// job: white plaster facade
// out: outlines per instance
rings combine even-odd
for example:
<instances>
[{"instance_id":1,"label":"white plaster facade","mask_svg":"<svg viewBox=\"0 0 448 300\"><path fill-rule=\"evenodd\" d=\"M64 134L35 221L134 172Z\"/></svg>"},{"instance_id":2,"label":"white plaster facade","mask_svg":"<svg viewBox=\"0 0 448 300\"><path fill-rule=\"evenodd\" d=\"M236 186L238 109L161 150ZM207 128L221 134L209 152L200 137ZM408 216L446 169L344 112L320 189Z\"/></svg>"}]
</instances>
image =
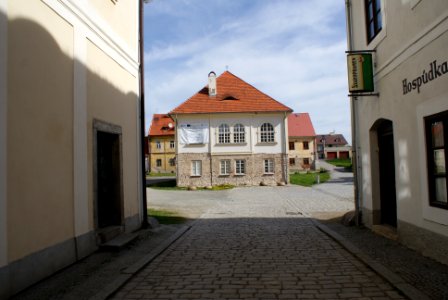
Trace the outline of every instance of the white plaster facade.
<instances>
[{"instance_id":1,"label":"white plaster facade","mask_svg":"<svg viewBox=\"0 0 448 300\"><path fill-rule=\"evenodd\" d=\"M95 146L94 122L100 121L120 127L122 169L121 174L123 196L121 209L123 230L132 231L139 228L142 219L139 141L139 71L138 38L139 2L90 0L0 0L0 291L0 298L5 298L97 250L97 211L95 177Z\"/></svg>"},{"instance_id":2,"label":"white plaster facade","mask_svg":"<svg viewBox=\"0 0 448 300\"><path fill-rule=\"evenodd\" d=\"M185 186L193 185L204 186L214 185L227 183L237 185L259 185L263 182L272 185L281 182L288 182L287 159L287 113L224 113L222 114L187 114L171 115L176 122L176 137L178 186ZM189 145L181 143L178 132L179 128L188 124L203 124L207 126L209 137L206 143ZM218 127L222 124L227 124L231 129L237 124L242 124L245 129L245 143L228 143L224 144L218 142ZM265 123L271 123L274 128L274 143L261 143L260 138L260 126ZM211 162L213 156L218 160L231 159L231 174L221 179L212 179L219 176L219 165ZM182 159L190 156L203 161L203 173L200 180L191 175L190 161L194 158ZM251 160L250 167L246 167L247 174L243 176L234 174L234 159ZM275 160L275 174L263 174L263 158Z\"/></svg>"},{"instance_id":3,"label":"white plaster facade","mask_svg":"<svg viewBox=\"0 0 448 300\"><path fill-rule=\"evenodd\" d=\"M383 221L383 216L391 213L384 208L388 203L381 202L388 196L381 193L381 147L379 143L379 127L387 121L392 127L393 149L395 177L382 179L391 182L395 179L395 190L396 212L394 217L396 222L396 231L401 242L444 263L448 263L448 209L430 205L428 187L428 164L424 118L448 110L448 74L441 68L442 74L410 91L406 91L404 84L412 81L430 70L432 63L442 64L448 62L448 2L444 0L394 1L381 0L382 29L369 44L366 37L365 1L345 1L349 4L347 16L352 16L348 21L349 45L350 50L376 50L373 56L375 63L374 80L378 97L357 97L354 101L356 132L359 195L363 223L369 227L388 223Z\"/></svg>"}]
</instances>

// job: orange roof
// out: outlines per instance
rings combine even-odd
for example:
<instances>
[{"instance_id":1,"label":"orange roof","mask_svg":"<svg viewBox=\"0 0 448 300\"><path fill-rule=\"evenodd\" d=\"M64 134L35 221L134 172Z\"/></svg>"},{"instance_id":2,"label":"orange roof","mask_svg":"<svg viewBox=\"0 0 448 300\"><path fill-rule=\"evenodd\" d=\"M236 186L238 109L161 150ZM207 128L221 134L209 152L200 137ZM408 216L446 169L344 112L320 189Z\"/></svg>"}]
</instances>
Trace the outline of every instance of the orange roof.
<instances>
[{"instance_id":1,"label":"orange roof","mask_svg":"<svg viewBox=\"0 0 448 300\"><path fill-rule=\"evenodd\" d=\"M288 116L288 135L291 137L311 137L316 136L316 134L309 115L308 113L293 113Z\"/></svg>"},{"instance_id":2,"label":"orange roof","mask_svg":"<svg viewBox=\"0 0 448 300\"><path fill-rule=\"evenodd\" d=\"M152 136L169 136L174 135L175 129L175 122L166 114L154 114L153 117L150 127L148 135L151 137Z\"/></svg>"},{"instance_id":3,"label":"orange roof","mask_svg":"<svg viewBox=\"0 0 448 300\"><path fill-rule=\"evenodd\" d=\"M226 113L255 112L293 112L290 108L270 97L231 73L227 71L216 78L217 88L217 95L214 97L209 97L208 91L208 87L206 86L190 98L171 111L169 114L211 113Z\"/></svg>"}]
</instances>

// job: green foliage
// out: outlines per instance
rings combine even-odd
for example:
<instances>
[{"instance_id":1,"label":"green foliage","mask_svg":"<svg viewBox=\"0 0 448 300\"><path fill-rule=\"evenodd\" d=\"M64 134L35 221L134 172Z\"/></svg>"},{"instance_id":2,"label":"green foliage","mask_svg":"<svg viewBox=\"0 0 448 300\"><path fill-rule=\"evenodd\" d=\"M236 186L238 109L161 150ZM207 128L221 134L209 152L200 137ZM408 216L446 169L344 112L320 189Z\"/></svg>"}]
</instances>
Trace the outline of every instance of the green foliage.
<instances>
[{"instance_id":1,"label":"green foliage","mask_svg":"<svg viewBox=\"0 0 448 300\"><path fill-rule=\"evenodd\" d=\"M320 179L320 183L324 183L330 179L330 175L324 168L325 172L311 173L301 174L296 172L295 174L291 174L290 177L290 183L293 184L310 187L311 186L315 184L317 184L318 178L319 175Z\"/></svg>"},{"instance_id":2,"label":"green foliage","mask_svg":"<svg viewBox=\"0 0 448 300\"><path fill-rule=\"evenodd\" d=\"M326 162L336 166L339 167L351 167L352 163L351 159L333 159L329 160L326 160Z\"/></svg>"},{"instance_id":3,"label":"green foliage","mask_svg":"<svg viewBox=\"0 0 448 300\"><path fill-rule=\"evenodd\" d=\"M152 208L148 209L148 216L156 218L160 224L179 224L184 223L189 220L188 219L181 216L177 213L172 211L161 210L151 209Z\"/></svg>"},{"instance_id":4,"label":"green foliage","mask_svg":"<svg viewBox=\"0 0 448 300\"><path fill-rule=\"evenodd\" d=\"M151 172L146 174L147 177L173 177L177 175L174 173L159 173Z\"/></svg>"}]
</instances>

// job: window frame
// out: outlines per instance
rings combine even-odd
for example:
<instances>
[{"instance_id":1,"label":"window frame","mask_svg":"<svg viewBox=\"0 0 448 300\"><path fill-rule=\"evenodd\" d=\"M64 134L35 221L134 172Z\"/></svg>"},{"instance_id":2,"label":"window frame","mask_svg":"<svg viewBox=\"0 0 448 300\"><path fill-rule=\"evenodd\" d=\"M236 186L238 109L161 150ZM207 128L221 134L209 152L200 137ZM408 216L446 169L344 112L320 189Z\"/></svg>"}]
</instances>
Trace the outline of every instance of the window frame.
<instances>
[{"instance_id":1,"label":"window frame","mask_svg":"<svg viewBox=\"0 0 448 300\"><path fill-rule=\"evenodd\" d=\"M289 166L295 166L296 165L296 161L295 158L289 158Z\"/></svg>"},{"instance_id":2,"label":"window frame","mask_svg":"<svg viewBox=\"0 0 448 300\"><path fill-rule=\"evenodd\" d=\"M309 166L310 164L310 159L308 158L304 158L303 157L302 162L304 166Z\"/></svg>"},{"instance_id":3,"label":"window frame","mask_svg":"<svg viewBox=\"0 0 448 300\"><path fill-rule=\"evenodd\" d=\"M235 162L235 175L246 175L246 160L242 159L236 159ZM241 171L242 169L242 173Z\"/></svg>"},{"instance_id":4,"label":"window frame","mask_svg":"<svg viewBox=\"0 0 448 300\"><path fill-rule=\"evenodd\" d=\"M191 176L194 177L198 177L202 176L202 161L200 160L192 160L191 163Z\"/></svg>"},{"instance_id":5,"label":"window frame","mask_svg":"<svg viewBox=\"0 0 448 300\"><path fill-rule=\"evenodd\" d=\"M175 147L175 142L176 141L172 140L170 142L170 149L174 149Z\"/></svg>"},{"instance_id":6,"label":"window frame","mask_svg":"<svg viewBox=\"0 0 448 300\"><path fill-rule=\"evenodd\" d=\"M161 149L162 148L161 145L161 141L156 141L156 149Z\"/></svg>"},{"instance_id":7,"label":"window frame","mask_svg":"<svg viewBox=\"0 0 448 300\"><path fill-rule=\"evenodd\" d=\"M275 173L275 169L274 160L272 159L264 159L264 174L270 174L270 175Z\"/></svg>"},{"instance_id":8,"label":"window frame","mask_svg":"<svg viewBox=\"0 0 448 300\"><path fill-rule=\"evenodd\" d=\"M382 6L381 0L364 0L365 16L366 36L367 40L367 44L373 41L383 29ZM369 7L372 3L372 15L370 14ZM371 34L370 29L371 23L373 26L373 34ZM379 9L377 5L377 4L379 4Z\"/></svg>"},{"instance_id":9,"label":"window frame","mask_svg":"<svg viewBox=\"0 0 448 300\"><path fill-rule=\"evenodd\" d=\"M303 141L303 149L305 150L309 150L309 142L307 141Z\"/></svg>"},{"instance_id":10,"label":"window frame","mask_svg":"<svg viewBox=\"0 0 448 300\"><path fill-rule=\"evenodd\" d=\"M220 160L220 175L223 176L227 176L231 174L231 160L226 159L224 160ZM223 166L224 168L224 173L223 170Z\"/></svg>"},{"instance_id":11,"label":"window frame","mask_svg":"<svg viewBox=\"0 0 448 300\"><path fill-rule=\"evenodd\" d=\"M271 123L265 122L260 127L260 142L263 143L275 143L275 131L274 127Z\"/></svg>"},{"instance_id":12,"label":"window frame","mask_svg":"<svg viewBox=\"0 0 448 300\"><path fill-rule=\"evenodd\" d=\"M169 164L172 168L173 167L176 165L176 159L174 158L170 158L169 160Z\"/></svg>"},{"instance_id":13,"label":"window frame","mask_svg":"<svg viewBox=\"0 0 448 300\"><path fill-rule=\"evenodd\" d=\"M156 167L162 167L162 159L156 159Z\"/></svg>"},{"instance_id":14,"label":"window frame","mask_svg":"<svg viewBox=\"0 0 448 300\"><path fill-rule=\"evenodd\" d=\"M243 124L239 123L233 126L233 142L236 143L246 143L245 134L245 127Z\"/></svg>"},{"instance_id":15,"label":"window frame","mask_svg":"<svg viewBox=\"0 0 448 300\"><path fill-rule=\"evenodd\" d=\"M445 194L448 198L448 175L446 171L448 168L448 144L447 146L448 138L448 110L439 113L424 117L425 135L425 142L427 166L428 194L429 206L448 210L448 202L441 202L436 200L436 178L445 178ZM443 130L443 146L437 146L433 145L432 123L441 122ZM436 173L435 170L434 156L435 150L443 150L445 163L445 173Z\"/></svg>"},{"instance_id":16,"label":"window frame","mask_svg":"<svg viewBox=\"0 0 448 300\"><path fill-rule=\"evenodd\" d=\"M289 142L289 150L295 150L295 142Z\"/></svg>"},{"instance_id":17,"label":"window frame","mask_svg":"<svg viewBox=\"0 0 448 300\"><path fill-rule=\"evenodd\" d=\"M231 142L231 137L230 139L231 134L229 125L224 123L222 124L220 124L218 128L218 144L230 144Z\"/></svg>"}]
</instances>

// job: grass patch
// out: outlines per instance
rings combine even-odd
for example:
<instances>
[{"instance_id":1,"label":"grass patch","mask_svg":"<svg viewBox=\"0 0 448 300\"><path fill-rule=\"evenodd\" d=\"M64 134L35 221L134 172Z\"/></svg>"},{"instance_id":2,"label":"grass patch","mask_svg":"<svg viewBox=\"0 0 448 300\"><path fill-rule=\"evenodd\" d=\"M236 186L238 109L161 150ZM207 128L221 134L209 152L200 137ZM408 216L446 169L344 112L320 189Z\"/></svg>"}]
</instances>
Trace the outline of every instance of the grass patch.
<instances>
[{"instance_id":1,"label":"grass patch","mask_svg":"<svg viewBox=\"0 0 448 300\"><path fill-rule=\"evenodd\" d=\"M146 186L150 188L163 189L173 190L182 189L186 189L184 188L178 188L176 185L176 180L170 180L168 181L160 182L149 184Z\"/></svg>"},{"instance_id":2,"label":"grass patch","mask_svg":"<svg viewBox=\"0 0 448 300\"><path fill-rule=\"evenodd\" d=\"M328 172L324 171L323 172L319 172L313 173L310 172L303 174L298 173L290 174L290 183L293 184L310 187L311 186L315 184L317 184L318 176L319 174L320 178L320 183L324 183L330 179L330 175Z\"/></svg>"},{"instance_id":3,"label":"grass patch","mask_svg":"<svg viewBox=\"0 0 448 300\"><path fill-rule=\"evenodd\" d=\"M351 159L332 159L330 160L326 160L326 162L336 166L339 167L350 167L351 169L352 163Z\"/></svg>"},{"instance_id":4,"label":"grass patch","mask_svg":"<svg viewBox=\"0 0 448 300\"><path fill-rule=\"evenodd\" d=\"M188 188L186 187L178 187L176 186L176 182L177 181L173 180L172 181L168 181L150 184L151 185L147 185L147 187L161 190L174 190L172 191L179 190L188 190ZM224 184L222 185L218 185L214 186L210 189L208 189L204 187L197 187L197 191L204 190L215 190L213 191L219 190L223 190L230 189L234 188L234 186L229 184Z\"/></svg>"},{"instance_id":5,"label":"grass patch","mask_svg":"<svg viewBox=\"0 0 448 300\"><path fill-rule=\"evenodd\" d=\"M174 173L159 173L151 172L146 174L146 177L173 177L177 175Z\"/></svg>"},{"instance_id":6,"label":"grass patch","mask_svg":"<svg viewBox=\"0 0 448 300\"><path fill-rule=\"evenodd\" d=\"M183 217L179 215L175 212L163 210L149 209L148 210L148 216L156 218L160 224L179 224L184 223L188 221L188 219Z\"/></svg>"}]
</instances>

